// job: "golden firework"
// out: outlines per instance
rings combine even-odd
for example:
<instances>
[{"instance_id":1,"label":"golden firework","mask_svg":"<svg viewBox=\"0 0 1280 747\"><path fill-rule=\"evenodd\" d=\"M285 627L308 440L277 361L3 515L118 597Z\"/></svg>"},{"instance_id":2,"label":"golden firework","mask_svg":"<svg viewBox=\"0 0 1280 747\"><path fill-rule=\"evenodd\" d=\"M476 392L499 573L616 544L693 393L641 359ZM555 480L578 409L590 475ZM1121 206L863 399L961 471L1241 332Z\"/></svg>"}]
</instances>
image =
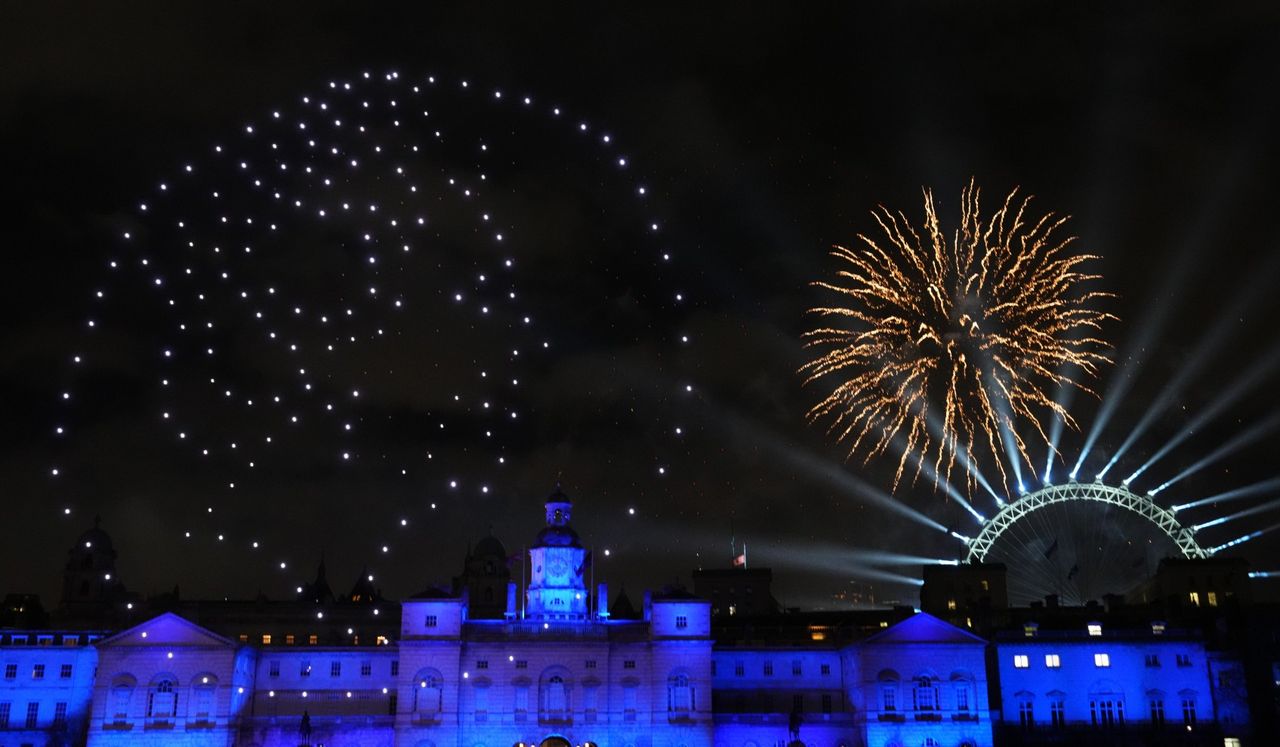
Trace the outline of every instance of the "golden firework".
<instances>
[{"instance_id":1,"label":"golden firework","mask_svg":"<svg viewBox=\"0 0 1280 747\"><path fill-rule=\"evenodd\" d=\"M805 333L805 345L817 355L800 369L807 385L819 380L835 380L834 390L807 412L810 422L827 421L829 434L849 445L848 458L862 451L866 463L896 443L902 452L892 484L896 490L911 455L916 455L915 481L926 463L932 461L935 480L949 480L959 458L977 460L975 446L989 451L1008 485L1000 447L1031 465L1022 432L1034 432L1049 445L1041 416L1058 417L1074 428L1073 418L1047 391L1064 384L1091 391L1072 377L1077 371L1094 378L1109 346L1099 337L1103 323L1115 317L1090 307L1094 301L1112 294L1088 288L1099 276L1080 269L1096 256L1069 252L1075 236L1059 237L1056 232L1068 218L1049 213L1035 220L1027 214L1032 197L1019 197L1016 187L994 214L984 220L979 207L980 190L971 181L961 195L961 224L949 240L940 227L931 190L924 190L925 221L920 231L904 215L881 206L871 213L884 233L880 240L859 233L857 249L836 246L831 254L841 262L836 281L813 283L839 296L841 304L810 309L825 320L845 319L845 326L823 326ZM976 480L971 468L964 479L971 494Z\"/></svg>"}]
</instances>

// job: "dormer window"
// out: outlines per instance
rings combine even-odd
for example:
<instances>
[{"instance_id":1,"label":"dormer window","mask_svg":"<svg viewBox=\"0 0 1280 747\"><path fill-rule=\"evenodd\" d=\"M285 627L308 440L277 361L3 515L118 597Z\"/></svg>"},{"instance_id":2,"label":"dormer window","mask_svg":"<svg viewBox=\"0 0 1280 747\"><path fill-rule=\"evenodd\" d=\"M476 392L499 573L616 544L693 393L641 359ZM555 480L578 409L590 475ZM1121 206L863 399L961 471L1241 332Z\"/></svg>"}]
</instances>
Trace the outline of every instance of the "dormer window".
<instances>
[{"instance_id":1,"label":"dormer window","mask_svg":"<svg viewBox=\"0 0 1280 747\"><path fill-rule=\"evenodd\" d=\"M1102 635L1102 625L1099 623L1089 623L1087 626L1088 635L1092 637L1097 637Z\"/></svg>"},{"instance_id":2,"label":"dormer window","mask_svg":"<svg viewBox=\"0 0 1280 747\"><path fill-rule=\"evenodd\" d=\"M1025 637L1032 638L1038 634L1038 624L1033 622L1024 624L1023 628Z\"/></svg>"},{"instance_id":3,"label":"dormer window","mask_svg":"<svg viewBox=\"0 0 1280 747\"><path fill-rule=\"evenodd\" d=\"M1152 635L1164 635L1166 628L1166 624L1162 621L1156 621L1151 624Z\"/></svg>"}]
</instances>

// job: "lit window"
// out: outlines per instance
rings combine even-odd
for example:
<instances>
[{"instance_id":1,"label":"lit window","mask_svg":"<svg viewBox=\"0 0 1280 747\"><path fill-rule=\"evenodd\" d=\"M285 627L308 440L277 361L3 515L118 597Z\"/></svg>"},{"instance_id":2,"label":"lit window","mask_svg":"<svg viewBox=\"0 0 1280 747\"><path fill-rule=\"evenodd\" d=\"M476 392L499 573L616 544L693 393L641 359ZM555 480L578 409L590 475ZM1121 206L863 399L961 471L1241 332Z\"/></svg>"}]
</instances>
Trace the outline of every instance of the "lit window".
<instances>
[{"instance_id":1,"label":"lit window","mask_svg":"<svg viewBox=\"0 0 1280 747\"><path fill-rule=\"evenodd\" d=\"M262 634L262 645L270 645L272 642L272 638L271 634Z\"/></svg>"},{"instance_id":2,"label":"lit window","mask_svg":"<svg viewBox=\"0 0 1280 747\"><path fill-rule=\"evenodd\" d=\"M1110 665L1109 653L1094 653L1094 659L1095 667L1103 668L1111 666Z\"/></svg>"},{"instance_id":3,"label":"lit window","mask_svg":"<svg viewBox=\"0 0 1280 747\"><path fill-rule=\"evenodd\" d=\"M984 578L981 582L981 587L983 591L989 591L990 589L989 581Z\"/></svg>"},{"instance_id":4,"label":"lit window","mask_svg":"<svg viewBox=\"0 0 1280 747\"><path fill-rule=\"evenodd\" d=\"M1026 623L1024 626L1024 637L1031 638L1036 636L1038 632L1038 623Z\"/></svg>"},{"instance_id":5,"label":"lit window","mask_svg":"<svg viewBox=\"0 0 1280 747\"><path fill-rule=\"evenodd\" d=\"M1049 668L1058 668L1061 666L1059 654L1045 654L1045 666Z\"/></svg>"},{"instance_id":6,"label":"lit window","mask_svg":"<svg viewBox=\"0 0 1280 747\"><path fill-rule=\"evenodd\" d=\"M956 610L957 606L956 601L953 597L947 600L947 609L952 611Z\"/></svg>"},{"instance_id":7,"label":"lit window","mask_svg":"<svg viewBox=\"0 0 1280 747\"><path fill-rule=\"evenodd\" d=\"M291 634L287 634L285 637L285 644L291 646L295 644L295 635Z\"/></svg>"},{"instance_id":8,"label":"lit window","mask_svg":"<svg viewBox=\"0 0 1280 747\"><path fill-rule=\"evenodd\" d=\"M1190 603L1194 606L1200 606L1200 598L1198 592L1190 592L1188 596Z\"/></svg>"},{"instance_id":9,"label":"lit window","mask_svg":"<svg viewBox=\"0 0 1280 747\"><path fill-rule=\"evenodd\" d=\"M1166 623L1159 621L1157 621L1152 623L1151 627L1153 635L1164 635L1166 628Z\"/></svg>"},{"instance_id":10,"label":"lit window","mask_svg":"<svg viewBox=\"0 0 1280 747\"><path fill-rule=\"evenodd\" d=\"M1021 669L1029 667L1029 656L1024 654L1020 654L1013 657L1014 667Z\"/></svg>"},{"instance_id":11,"label":"lit window","mask_svg":"<svg viewBox=\"0 0 1280 747\"><path fill-rule=\"evenodd\" d=\"M1236 737L1225 737L1223 742L1224 747L1241 747L1242 745L1241 740Z\"/></svg>"},{"instance_id":12,"label":"lit window","mask_svg":"<svg viewBox=\"0 0 1280 747\"><path fill-rule=\"evenodd\" d=\"M1091 623L1087 625L1088 635L1093 637L1102 636L1102 628L1101 624L1095 623Z\"/></svg>"},{"instance_id":13,"label":"lit window","mask_svg":"<svg viewBox=\"0 0 1280 747\"><path fill-rule=\"evenodd\" d=\"M318 634L310 634L308 637L308 641L309 645L314 645L318 644Z\"/></svg>"},{"instance_id":14,"label":"lit window","mask_svg":"<svg viewBox=\"0 0 1280 747\"><path fill-rule=\"evenodd\" d=\"M1218 603L1216 592L1209 591L1206 596L1208 605L1211 607L1216 607Z\"/></svg>"}]
</instances>

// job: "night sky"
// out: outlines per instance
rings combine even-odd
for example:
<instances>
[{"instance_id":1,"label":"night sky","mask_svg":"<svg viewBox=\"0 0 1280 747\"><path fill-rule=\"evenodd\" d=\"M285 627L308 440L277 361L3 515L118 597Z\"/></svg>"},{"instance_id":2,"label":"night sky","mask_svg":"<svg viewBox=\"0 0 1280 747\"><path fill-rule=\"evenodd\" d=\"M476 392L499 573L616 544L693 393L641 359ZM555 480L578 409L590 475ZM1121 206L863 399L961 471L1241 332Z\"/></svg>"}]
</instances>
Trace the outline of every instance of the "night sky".
<instances>
[{"instance_id":1,"label":"night sky","mask_svg":"<svg viewBox=\"0 0 1280 747\"><path fill-rule=\"evenodd\" d=\"M834 270L827 250L876 229L869 213L879 202L919 218L921 187L933 187L944 220L955 224L961 187L974 177L990 203L1018 185L1043 209L1071 215L1077 250L1101 255L1116 362L1093 387L1125 390L1084 471L1098 468L1157 403L1153 418L1111 475L1118 481L1228 393L1225 406L1134 486L1147 490L1261 422L1260 436L1169 489L1169 504L1221 493L1276 476L1278 240L1275 233L1280 13L1273 3L1170 7L995 2L807 5L805 12L731 5L605 12L600 6L421 8L410 14L339 4L192 7L10 4L0 14L0 172L7 183L0 304L0 591L35 591L55 603L65 549L98 515L115 539L123 583L144 594L180 587L186 597L286 596L324 554L338 588L367 564L388 596L401 597L458 573L466 546L493 531L515 555L539 530L542 500L561 479L599 578L636 592L730 563L730 538L747 543L751 565L775 567L775 593L786 605L821 606L853 582L874 584L876 599L914 602L915 588L883 574L919 575L919 566L870 566L875 551L939 558L960 555L961 544L866 497L889 489L895 460L851 461L803 416L819 393L801 386L806 309L825 300L809 284ZM894 499L967 533L973 520L927 482L899 487ZM1205 531L1210 545L1280 522L1277 508ZM1080 395L1070 405L1083 430L1063 436L1063 455L1073 463L1100 403ZM1280 563L1279 531L1233 550L1264 571ZM1195 514L1201 520L1272 501L1275 488Z\"/></svg>"}]
</instances>

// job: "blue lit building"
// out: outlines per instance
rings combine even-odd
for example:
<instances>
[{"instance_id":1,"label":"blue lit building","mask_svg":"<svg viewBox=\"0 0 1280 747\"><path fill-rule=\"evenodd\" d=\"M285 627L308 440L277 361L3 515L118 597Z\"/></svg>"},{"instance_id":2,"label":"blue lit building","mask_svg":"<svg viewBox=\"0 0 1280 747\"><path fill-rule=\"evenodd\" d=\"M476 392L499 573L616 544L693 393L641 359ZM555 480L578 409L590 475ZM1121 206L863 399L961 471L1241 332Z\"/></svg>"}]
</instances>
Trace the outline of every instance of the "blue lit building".
<instances>
[{"instance_id":1,"label":"blue lit building","mask_svg":"<svg viewBox=\"0 0 1280 747\"><path fill-rule=\"evenodd\" d=\"M95 578L115 571L110 539L96 526L71 550L62 619L123 620L114 632L4 630L0 637L0 747L53 744L272 747L505 747L540 744L654 747L986 747L997 744L1224 744L1248 723L1245 698L1232 699L1222 682L1243 682L1238 659L1208 648L1196 633L1160 626L1114 626L1109 622L1056 625L1047 610L1024 610L1044 623L1014 621L996 605L983 604L996 628L975 630L949 591L938 597L960 624L908 609L825 612L778 612L759 568L741 577L759 598L744 598L733 578L716 576L728 608L753 613L712 615L712 602L675 587L649 593L634 612L623 602L606 609L607 588L588 584L590 559L572 525L572 502L558 490L545 503L544 525L529 550L527 574L512 580L502 544L490 536L468 551L464 571L447 590L430 588L397 604L383 599L365 574L345 596L332 593L322 563L315 582L299 587L297 601L181 602L174 595L166 612L127 593L117 579L95 587ZM975 590L999 589L999 580L975 577Z\"/></svg>"}]
</instances>

